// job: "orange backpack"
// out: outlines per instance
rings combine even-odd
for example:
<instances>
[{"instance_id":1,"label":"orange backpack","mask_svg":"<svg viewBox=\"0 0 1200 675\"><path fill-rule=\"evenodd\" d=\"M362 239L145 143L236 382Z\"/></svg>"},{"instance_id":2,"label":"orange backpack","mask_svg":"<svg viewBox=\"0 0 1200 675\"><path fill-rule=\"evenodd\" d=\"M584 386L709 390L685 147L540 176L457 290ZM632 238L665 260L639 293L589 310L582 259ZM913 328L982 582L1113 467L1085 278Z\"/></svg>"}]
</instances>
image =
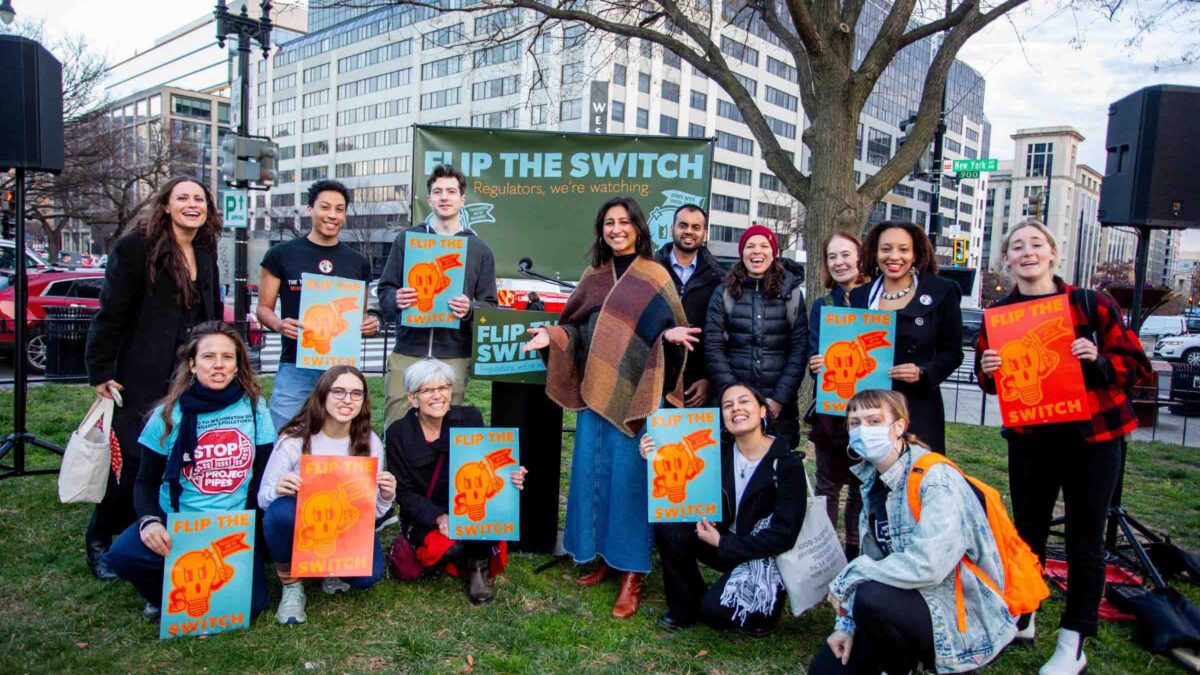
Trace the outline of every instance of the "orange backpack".
<instances>
[{"instance_id":1,"label":"orange backpack","mask_svg":"<svg viewBox=\"0 0 1200 675\"><path fill-rule=\"evenodd\" d=\"M1021 538L1009 517L999 492L985 483L965 473L952 461L940 454L929 452L916 460L906 482L907 500L914 519L919 521L921 513L920 485L927 471L936 464L946 464L962 474L984 508L1002 563L1004 579L1003 589L974 563L965 556L955 570L955 585L958 631L965 632L967 627L960 571L964 565L981 581L1004 599L1013 617L1034 612L1051 593L1043 578L1043 569L1034 553Z\"/></svg>"}]
</instances>

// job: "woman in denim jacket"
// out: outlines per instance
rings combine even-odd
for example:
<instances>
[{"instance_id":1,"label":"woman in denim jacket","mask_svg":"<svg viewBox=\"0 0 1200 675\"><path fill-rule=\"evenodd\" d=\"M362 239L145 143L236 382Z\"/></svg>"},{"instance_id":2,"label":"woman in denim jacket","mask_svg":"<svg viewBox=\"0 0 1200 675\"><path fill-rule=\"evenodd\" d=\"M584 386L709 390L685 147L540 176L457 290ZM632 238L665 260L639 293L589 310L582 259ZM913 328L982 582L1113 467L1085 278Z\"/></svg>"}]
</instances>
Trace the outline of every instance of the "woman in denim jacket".
<instances>
[{"instance_id":1,"label":"woman in denim jacket","mask_svg":"<svg viewBox=\"0 0 1200 675\"><path fill-rule=\"evenodd\" d=\"M942 674L974 670L991 661L1013 638L1016 623L1003 598L985 585L962 562L965 555L992 579L1003 579L1002 563L983 507L964 477L950 466L939 464L928 469L920 485L921 519L915 520L907 500L906 482L915 460L931 451L907 431L909 418L904 396L894 391L866 390L852 397L847 408L851 449L866 460L852 468L862 482L864 508L860 517L861 553L830 584L830 599L838 614L835 630L810 666L809 674L902 672L924 667ZM956 578L961 580L961 593L956 591Z\"/></svg>"}]
</instances>

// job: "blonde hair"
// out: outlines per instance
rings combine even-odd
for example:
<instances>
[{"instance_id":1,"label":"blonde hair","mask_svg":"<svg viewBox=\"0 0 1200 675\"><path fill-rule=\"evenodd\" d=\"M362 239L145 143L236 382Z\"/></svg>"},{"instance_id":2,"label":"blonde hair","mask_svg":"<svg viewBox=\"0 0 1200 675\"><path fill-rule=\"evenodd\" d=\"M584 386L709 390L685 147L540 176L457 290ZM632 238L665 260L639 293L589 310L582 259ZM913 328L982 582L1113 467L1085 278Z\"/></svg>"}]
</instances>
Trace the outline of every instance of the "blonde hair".
<instances>
[{"instance_id":1,"label":"blonde hair","mask_svg":"<svg viewBox=\"0 0 1200 675\"><path fill-rule=\"evenodd\" d=\"M1059 252L1057 240L1051 231L1041 222L1035 219L1026 219L1014 226L1003 239L1001 243L1001 254L1002 258L1006 258L1008 250L1012 238L1019 230L1027 228L1031 228L1035 229L1043 235L1049 244L1056 256Z\"/></svg>"},{"instance_id":2,"label":"blonde hair","mask_svg":"<svg viewBox=\"0 0 1200 675\"><path fill-rule=\"evenodd\" d=\"M907 431L907 427L911 422L907 402L903 394L892 390L870 389L858 392L848 401L846 409L847 415L858 410L881 409L895 420L902 419L906 422L906 431L902 438L911 445L919 445L927 449L930 447L913 434Z\"/></svg>"}]
</instances>

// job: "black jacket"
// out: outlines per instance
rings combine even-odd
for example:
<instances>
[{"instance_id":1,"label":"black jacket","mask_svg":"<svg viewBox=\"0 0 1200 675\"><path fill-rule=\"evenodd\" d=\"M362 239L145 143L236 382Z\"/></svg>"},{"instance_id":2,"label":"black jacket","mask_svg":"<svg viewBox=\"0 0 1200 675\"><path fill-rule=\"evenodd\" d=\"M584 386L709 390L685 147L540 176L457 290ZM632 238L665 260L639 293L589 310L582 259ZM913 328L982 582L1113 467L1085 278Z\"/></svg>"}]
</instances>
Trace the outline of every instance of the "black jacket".
<instances>
[{"instance_id":1,"label":"black jacket","mask_svg":"<svg viewBox=\"0 0 1200 675\"><path fill-rule=\"evenodd\" d=\"M711 296L720 283L726 272L706 247L700 247L696 260L696 268L686 284L682 282L675 272L671 264L670 254L673 244L668 243L659 249L654 258L668 271L681 301L689 326L704 328ZM698 380L708 378L709 374L705 360L704 333L697 335L700 340L695 346L694 355L688 360L684 375L685 387L689 387Z\"/></svg>"},{"instance_id":2,"label":"black jacket","mask_svg":"<svg viewBox=\"0 0 1200 675\"><path fill-rule=\"evenodd\" d=\"M896 328L895 365L913 363L921 369L921 379L914 385L893 380L893 389L906 395L911 417L910 430L937 452L945 452L944 412L940 384L951 376L963 361L962 341L961 290L957 282L926 272L919 275L915 296L907 306L897 311L898 319ZM856 287L850 294L850 307L868 308L875 283Z\"/></svg>"},{"instance_id":3,"label":"black jacket","mask_svg":"<svg viewBox=\"0 0 1200 675\"><path fill-rule=\"evenodd\" d=\"M110 253L100 297L100 308L89 329L85 352L89 383L94 386L112 379L124 386L122 412L144 414L166 394L170 379L178 362L176 352L180 345L181 322L185 320L185 311L178 300L178 287L164 267L159 268L154 285L149 284L147 262L151 243L141 234L131 234L120 238ZM220 295L216 250L196 248L197 284L200 293L198 318L202 321L223 319L223 307Z\"/></svg>"},{"instance_id":4,"label":"black jacket","mask_svg":"<svg viewBox=\"0 0 1200 675\"><path fill-rule=\"evenodd\" d=\"M411 231L428 234L435 233L429 225L423 223L401 230L396 237L378 283L377 294L385 320L396 321L395 353L411 356L429 356L437 358L467 358L471 356L473 315L474 307L497 307L497 290L494 255L484 239L471 230L465 229L453 236L468 237L463 293L471 300L472 313L462 320L458 329L413 327L400 325L395 295L397 290L409 284L403 277L406 234Z\"/></svg>"},{"instance_id":5,"label":"black jacket","mask_svg":"<svg viewBox=\"0 0 1200 675\"><path fill-rule=\"evenodd\" d=\"M754 386L765 396L784 404L796 401L797 393L807 371L808 349L808 315L802 296L794 322L789 326L786 303L793 292L802 293L802 284L798 275L786 270L780 296L768 298L754 284L744 287L742 297L734 301L731 316L726 316L724 300L724 282L714 289L708 308L704 333L705 343L704 351L711 380L718 394L730 385L741 382Z\"/></svg>"},{"instance_id":6,"label":"black jacket","mask_svg":"<svg viewBox=\"0 0 1200 675\"><path fill-rule=\"evenodd\" d=\"M805 517L808 494L807 483L802 454L791 451L784 439L777 438L750 478L742 497L740 508L736 512L736 533L730 532L735 520L734 448L732 443L722 444L722 476L723 518L717 529L721 532L718 553L722 561L735 565L750 560L779 555L795 545ZM752 535L755 524L769 515L773 516L770 526L756 534Z\"/></svg>"},{"instance_id":7,"label":"black jacket","mask_svg":"<svg viewBox=\"0 0 1200 675\"><path fill-rule=\"evenodd\" d=\"M458 427L483 427L484 423L481 410L468 406L452 406L443 419L440 438L432 443L426 443L418 418L418 411L414 408L387 429L385 443L387 468L397 479L396 501L405 527L409 529L409 539L415 545L420 545L427 533L436 529L437 517L449 513L449 461L450 429ZM443 452L445 456L431 497L427 499L426 494L439 457Z\"/></svg>"}]
</instances>

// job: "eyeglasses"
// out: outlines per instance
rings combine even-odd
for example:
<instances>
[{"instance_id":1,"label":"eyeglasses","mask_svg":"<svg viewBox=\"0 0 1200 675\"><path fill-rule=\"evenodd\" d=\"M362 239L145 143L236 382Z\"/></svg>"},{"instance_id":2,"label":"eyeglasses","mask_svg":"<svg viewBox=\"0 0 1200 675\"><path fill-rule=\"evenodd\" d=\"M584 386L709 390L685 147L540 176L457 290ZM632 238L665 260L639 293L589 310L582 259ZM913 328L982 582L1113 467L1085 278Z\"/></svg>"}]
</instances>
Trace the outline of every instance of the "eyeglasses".
<instances>
[{"instance_id":1,"label":"eyeglasses","mask_svg":"<svg viewBox=\"0 0 1200 675\"><path fill-rule=\"evenodd\" d=\"M362 401L364 397L364 391L360 389L348 390L340 387L331 388L330 395L337 400L345 400L348 396L351 401L358 402Z\"/></svg>"},{"instance_id":2,"label":"eyeglasses","mask_svg":"<svg viewBox=\"0 0 1200 675\"><path fill-rule=\"evenodd\" d=\"M418 396L427 398L435 394L438 394L444 396L449 395L452 390L451 386L447 385L441 385L441 386L419 389L413 393Z\"/></svg>"}]
</instances>

